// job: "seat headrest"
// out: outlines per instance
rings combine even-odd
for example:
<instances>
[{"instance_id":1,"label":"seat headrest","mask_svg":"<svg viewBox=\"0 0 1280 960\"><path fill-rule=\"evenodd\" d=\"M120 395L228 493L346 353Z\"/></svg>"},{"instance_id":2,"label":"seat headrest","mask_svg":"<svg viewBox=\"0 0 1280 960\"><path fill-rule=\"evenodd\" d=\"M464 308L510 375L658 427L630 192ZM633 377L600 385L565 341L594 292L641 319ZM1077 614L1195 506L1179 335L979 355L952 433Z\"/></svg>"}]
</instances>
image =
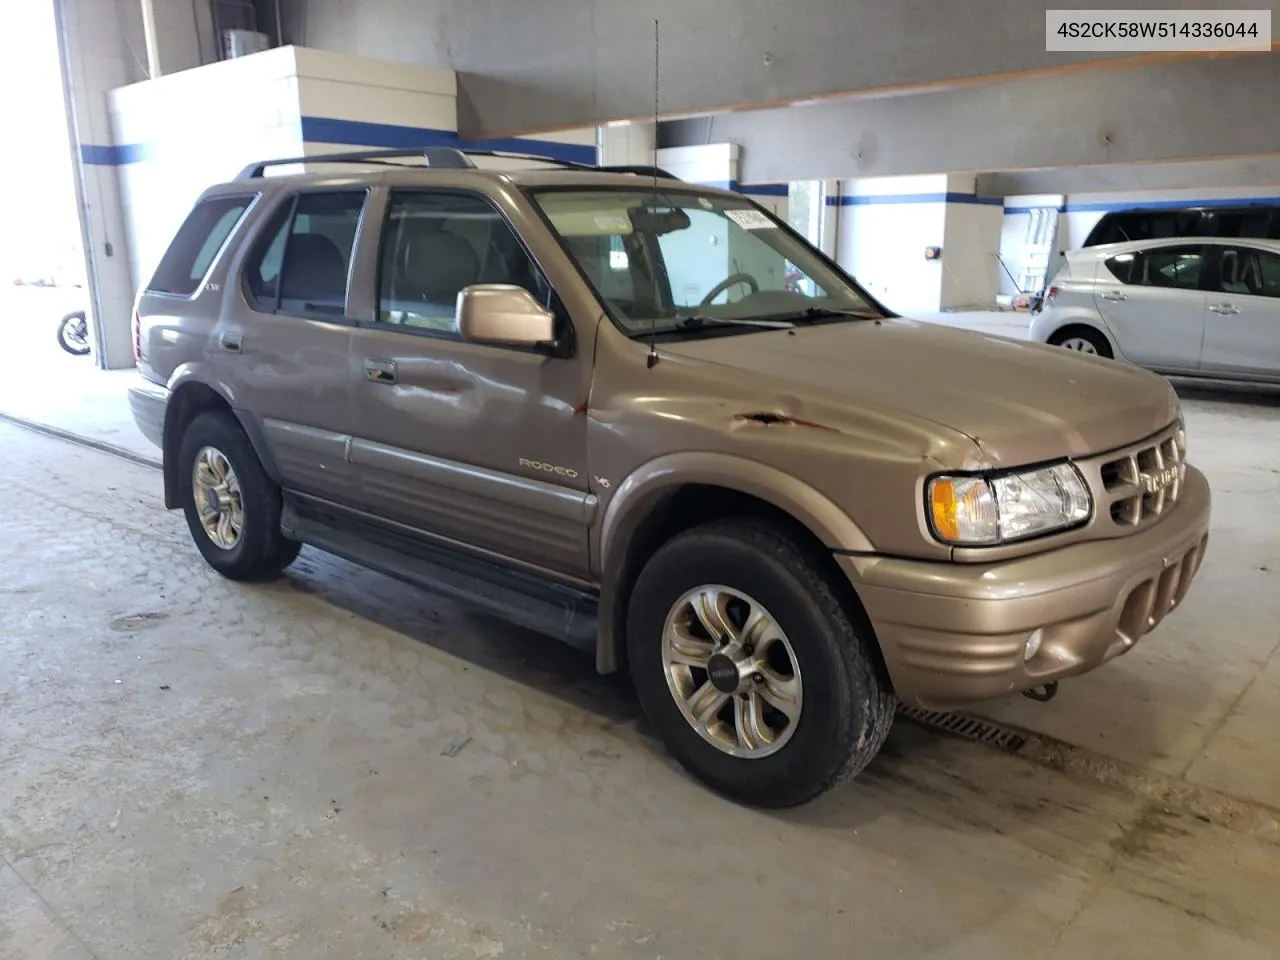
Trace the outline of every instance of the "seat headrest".
<instances>
[{"instance_id":1,"label":"seat headrest","mask_svg":"<svg viewBox=\"0 0 1280 960\"><path fill-rule=\"evenodd\" d=\"M460 235L443 230L424 231L416 230L405 239L404 254L405 273L412 278L411 286L415 294L430 302L440 302L454 299L460 290L478 282L480 265L478 256L470 243Z\"/></svg>"},{"instance_id":2,"label":"seat headrest","mask_svg":"<svg viewBox=\"0 0 1280 960\"><path fill-rule=\"evenodd\" d=\"M281 299L338 302L344 298L346 289L346 266L344 258L335 241L321 234L293 234L288 239L281 274Z\"/></svg>"}]
</instances>

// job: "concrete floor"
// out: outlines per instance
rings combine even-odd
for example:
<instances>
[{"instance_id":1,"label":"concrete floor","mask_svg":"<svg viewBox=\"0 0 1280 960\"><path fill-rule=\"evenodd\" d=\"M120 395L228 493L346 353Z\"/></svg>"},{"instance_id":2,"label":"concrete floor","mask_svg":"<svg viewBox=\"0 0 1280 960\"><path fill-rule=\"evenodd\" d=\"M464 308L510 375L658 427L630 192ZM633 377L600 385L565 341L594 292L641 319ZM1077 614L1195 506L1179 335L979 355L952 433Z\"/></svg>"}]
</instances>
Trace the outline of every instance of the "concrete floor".
<instances>
[{"instance_id":1,"label":"concrete floor","mask_svg":"<svg viewBox=\"0 0 1280 960\"><path fill-rule=\"evenodd\" d=\"M808 807L777 815L732 806L693 783L665 756L621 683L596 677L583 657L450 603L310 550L278 584L236 586L214 576L193 549L180 516L162 510L156 470L0 422L0 958L370 958L856 956L860 958L1272 958L1280 940L1280 404L1188 397L1192 454L1216 489L1214 532L1208 560L1186 604L1133 653L1065 687L1052 704L997 703L982 712L1030 731L1016 756L899 724L879 760L852 785ZM66 369L65 383L89 382L77 367L0 360L0 381Z\"/></svg>"}]
</instances>

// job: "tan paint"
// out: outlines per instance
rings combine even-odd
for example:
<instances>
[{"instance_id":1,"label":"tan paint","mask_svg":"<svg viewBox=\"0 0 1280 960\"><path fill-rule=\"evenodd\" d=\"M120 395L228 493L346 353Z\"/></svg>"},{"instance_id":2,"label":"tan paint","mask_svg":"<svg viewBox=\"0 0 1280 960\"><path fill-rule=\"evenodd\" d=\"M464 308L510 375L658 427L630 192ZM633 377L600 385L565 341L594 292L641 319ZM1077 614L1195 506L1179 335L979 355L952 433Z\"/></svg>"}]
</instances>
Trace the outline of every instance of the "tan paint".
<instances>
[{"instance_id":1,"label":"tan paint","mask_svg":"<svg viewBox=\"0 0 1280 960\"><path fill-rule=\"evenodd\" d=\"M157 382L201 382L215 387L256 423L271 422L277 460L291 485L315 487L335 466L324 458L341 448L353 475L333 477L329 495L351 482L351 505L400 528L451 541L486 556L600 589L599 665L616 667L624 548L637 523L669 492L688 484L709 485L756 497L791 516L831 552L865 607L901 699L921 704L963 703L1082 672L1126 650L1181 600L1202 559L1211 499L1202 475L1189 468L1180 501L1163 515L1128 529L1111 520L1105 464L1170 436L1179 413L1176 395L1160 377L1124 364L893 317L650 344L629 338L602 314L602 305L521 188L545 186L635 187L635 176L556 171L409 170L348 176L259 179L221 187L263 193L208 278L223 294L184 301L146 294L139 298L146 374ZM460 340L373 325L378 299L378 241L390 190L464 190L485 199L504 216L563 303L571 350L543 349L549 317L509 290L476 288L463 297ZM364 223L353 252L346 318L257 318L244 300L238 272L262 224L297 185L369 191ZM1070 458L1077 463L1099 509L1080 528L991 549L952 549L931 537L924 514L924 484L937 472L1000 470ZM1043 651L1029 664L1020 660L1026 637L1035 628L1047 632ZM227 332L244 334L244 351L228 353L214 347ZM395 377L369 379L370 363ZM709 196L739 196L681 184Z\"/></svg>"}]
</instances>

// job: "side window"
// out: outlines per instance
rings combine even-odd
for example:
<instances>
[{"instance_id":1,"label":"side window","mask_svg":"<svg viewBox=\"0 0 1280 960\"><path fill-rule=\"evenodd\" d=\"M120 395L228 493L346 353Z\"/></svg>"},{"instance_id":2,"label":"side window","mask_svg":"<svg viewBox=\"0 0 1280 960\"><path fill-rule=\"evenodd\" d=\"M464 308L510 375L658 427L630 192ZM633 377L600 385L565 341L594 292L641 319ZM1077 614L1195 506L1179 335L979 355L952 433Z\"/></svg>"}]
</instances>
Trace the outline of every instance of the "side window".
<instances>
[{"instance_id":1,"label":"side window","mask_svg":"<svg viewBox=\"0 0 1280 960\"><path fill-rule=\"evenodd\" d=\"M550 286L499 212L483 197L456 193L413 191L392 191L381 243L379 322L454 336L457 294L465 287L482 283L512 284L525 288L543 305L551 305Z\"/></svg>"},{"instance_id":2,"label":"side window","mask_svg":"<svg viewBox=\"0 0 1280 960\"><path fill-rule=\"evenodd\" d=\"M1117 279L1124 284L1193 290L1199 287L1203 256L1201 247L1170 247L1144 251L1133 254L1122 254L1105 261L1105 268Z\"/></svg>"},{"instance_id":3,"label":"side window","mask_svg":"<svg viewBox=\"0 0 1280 960\"><path fill-rule=\"evenodd\" d=\"M1224 247L1221 251L1218 287L1222 292L1276 298L1280 298L1280 256L1270 252L1243 247Z\"/></svg>"},{"instance_id":4,"label":"side window","mask_svg":"<svg viewBox=\"0 0 1280 960\"><path fill-rule=\"evenodd\" d=\"M189 296L199 287L217 255L256 195L207 199L195 206L173 238L147 287L152 292Z\"/></svg>"},{"instance_id":5,"label":"side window","mask_svg":"<svg viewBox=\"0 0 1280 960\"><path fill-rule=\"evenodd\" d=\"M267 225L258 249L245 270L250 300L258 311L301 315L324 314L341 315L345 313L349 266L356 234L366 197L365 191L301 193L292 202L284 204Z\"/></svg>"}]
</instances>

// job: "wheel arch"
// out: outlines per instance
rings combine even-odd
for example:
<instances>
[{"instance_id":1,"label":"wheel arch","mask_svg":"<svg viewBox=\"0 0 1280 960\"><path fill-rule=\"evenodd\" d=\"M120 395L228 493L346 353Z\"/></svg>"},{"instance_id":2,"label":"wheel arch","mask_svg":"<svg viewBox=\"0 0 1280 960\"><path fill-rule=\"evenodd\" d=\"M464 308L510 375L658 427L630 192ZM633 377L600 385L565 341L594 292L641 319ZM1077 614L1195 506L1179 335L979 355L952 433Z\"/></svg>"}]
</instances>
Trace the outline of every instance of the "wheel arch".
<instances>
[{"instance_id":1,"label":"wheel arch","mask_svg":"<svg viewBox=\"0 0 1280 960\"><path fill-rule=\"evenodd\" d=\"M244 430L265 470L272 479L278 482L278 474L260 431L250 416L234 406L226 390L211 385L190 372L180 372L170 382L163 427L162 442L164 505L168 510L180 507L178 475L178 454L186 428L198 415L209 412L222 412L233 419Z\"/></svg>"},{"instance_id":2,"label":"wheel arch","mask_svg":"<svg viewBox=\"0 0 1280 960\"><path fill-rule=\"evenodd\" d=\"M787 530L832 577L858 616L866 616L854 590L833 559L832 550L872 551L871 543L855 522L826 496L791 475L757 462L706 454L675 454L645 465L627 478L608 505L600 526L598 545L600 588L596 667L600 673L615 673L625 662L625 619L632 586L644 564L661 545L683 531L709 521L732 516L748 516L770 520Z\"/></svg>"},{"instance_id":3,"label":"wheel arch","mask_svg":"<svg viewBox=\"0 0 1280 960\"><path fill-rule=\"evenodd\" d=\"M1044 342L1050 345L1057 338L1074 329L1086 330L1097 333L1107 342L1114 358L1124 359L1124 354L1119 345L1117 340L1106 321L1098 315L1081 313L1063 316L1045 335Z\"/></svg>"}]
</instances>

